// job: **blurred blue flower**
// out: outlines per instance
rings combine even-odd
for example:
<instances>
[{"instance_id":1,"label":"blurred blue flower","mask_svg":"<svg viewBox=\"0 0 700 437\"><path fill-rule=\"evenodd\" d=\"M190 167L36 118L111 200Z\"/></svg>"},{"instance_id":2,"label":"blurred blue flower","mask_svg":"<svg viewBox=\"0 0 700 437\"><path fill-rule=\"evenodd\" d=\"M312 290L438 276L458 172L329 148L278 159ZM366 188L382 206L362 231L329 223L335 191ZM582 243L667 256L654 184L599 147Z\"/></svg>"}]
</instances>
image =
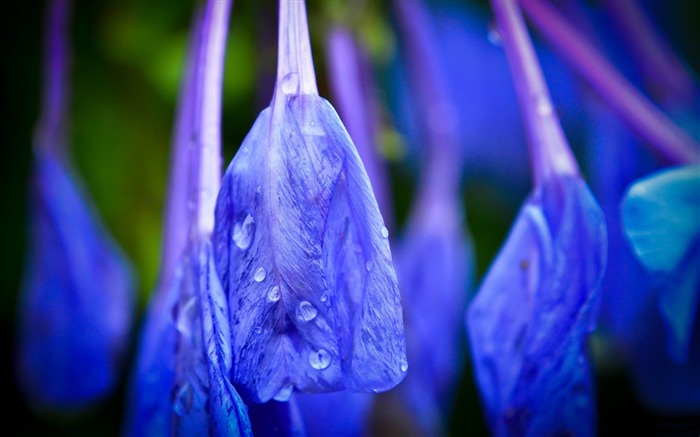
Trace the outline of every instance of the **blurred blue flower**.
<instances>
[{"instance_id":1,"label":"blurred blue flower","mask_svg":"<svg viewBox=\"0 0 700 437\"><path fill-rule=\"evenodd\" d=\"M466 339L463 320L471 279L472 259L470 239L462 229L463 214L460 202L461 162L461 132L458 122L458 111L446 80L438 49L435 29L425 4L419 1L411 2L396 1L395 8L408 62L411 90L417 103L418 127L424 156L417 196L402 243L398 265L406 317L406 331L410 368L405 381L397 388L396 394L407 408L422 433L443 435L446 431L446 419L450 413L464 364Z\"/></svg>"},{"instance_id":2,"label":"blurred blue flower","mask_svg":"<svg viewBox=\"0 0 700 437\"><path fill-rule=\"evenodd\" d=\"M317 94L303 1L280 2L280 24L278 74L272 104L260 114L226 172L216 205L215 254L224 289L230 299L234 361L232 379L247 399L257 402L289 399L294 388L307 392L323 392L347 389L371 392L389 390L405 377L406 364L401 305L386 232L370 183L353 143L331 105Z\"/></svg>"},{"instance_id":3,"label":"blurred blue flower","mask_svg":"<svg viewBox=\"0 0 700 437\"><path fill-rule=\"evenodd\" d=\"M595 328L599 303L599 289L606 263L607 239L604 217L600 208L582 179L556 116L518 6L515 2L492 1L518 94L521 111L527 128L535 179L535 188L520 211L501 251L489 270L469 308L467 320L477 380L488 415L491 430L496 435L530 436L568 434L587 436L595 433L596 413L587 350L587 338Z\"/></svg>"},{"instance_id":4,"label":"blurred blue flower","mask_svg":"<svg viewBox=\"0 0 700 437\"><path fill-rule=\"evenodd\" d=\"M700 244L700 166L692 165L662 171L637 181L629 189L622 203L622 215L625 234L642 265L657 278L659 285L659 308L667 326L669 351L674 360L682 364L687 358L691 336L700 296L700 271L698 267Z\"/></svg>"},{"instance_id":5,"label":"blurred blue flower","mask_svg":"<svg viewBox=\"0 0 700 437\"><path fill-rule=\"evenodd\" d=\"M700 318L697 313L700 308L700 208L700 166L690 165L657 172L634 183L625 195L621 205L624 232L636 256L650 275L655 290L641 315L640 332L631 346L633 376L637 378L640 392L647 403L662 411L677 413L699 413L700 405ZM658 330L661 324L666 336L660 336ZM645 327L655 327L656 333Z\"/></svg>"},{"instance_id":6,"label":"blurred blue flower","mask_svg":"<svg viewBox=\"0 0 700 437\"><path fill-rule=\"evenodd\" d=\"M83 190L72 176L67 164L67 75L69 62L67 32L70 1L49 2L50 11L46 38L44 98L41 118L37 131L33 162L30 230L31 239L19 311L19 333L17 362L20 385L32 405L44 409L67 410L87 407L108 396L117 385L126 348L132 319L133 289L131 271L122 253L100 223Z\"/></svg>"}]
</instances>

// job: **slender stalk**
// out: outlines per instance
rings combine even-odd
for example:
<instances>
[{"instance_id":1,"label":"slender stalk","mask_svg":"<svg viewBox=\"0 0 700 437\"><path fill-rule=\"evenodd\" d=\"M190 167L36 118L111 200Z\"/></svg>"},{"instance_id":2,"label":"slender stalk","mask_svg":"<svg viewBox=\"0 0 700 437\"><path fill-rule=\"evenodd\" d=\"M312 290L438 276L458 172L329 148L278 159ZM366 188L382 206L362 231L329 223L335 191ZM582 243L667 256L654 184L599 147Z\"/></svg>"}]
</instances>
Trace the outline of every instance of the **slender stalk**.
<instances>
[{"instance_id":1,"label":"slender stalk","mask_svg":"<svg viewBox=\"0 0 700 437\"><path fill-rule=\"evenodd\" d=\"M196 84L193 105L193 139L195 147L191 148L193 172L190 177L191 195L194 200L193 238L201 240L208 238L213 230L215 204L220 182L221 172L221 108L223 73L228 22L231 3L230 0L206 1L201 35L199 58L196 69Z\"/></svg>"},{"instance_id":2,"label":"slender stalk","mask_svg":"<svg viewBox=\"0 0 700 437\"><path fill-rule=\"evenodd\" d=\"M604 2L605 8L614 21L616 29L619 29L646 80L649 91L658 93L670 103L679 102L693 102L695 97L693 81L684 66L661 36L635 0L615 0Z\"/></svg>"},{"instance_id":3,"label":"slender stalk","mask_svg":"<svg viewBox=\"0 0 700 437\"><path fill-rule=\"evenodd\" d=\"M333 79L331 83L334 95L337 103L336 107L359 153L368 175L386 225L390 230L393 213L388 192L388 179L385 168L376 150L375 143L378 128L377 119L370 68L349 31L340 27L335 27L330 33L327 56L330 73Z\"/></svg>"},{"instance_id":4,"label":"slender stalk","mask_svg":"<svg viewBox=\"0 0 700 437\"><path fill-rule=\"evenodd\" d=\"M459 196L461 161L459 146L460 138L458 127L458 114L446 85L447 81L436 51L437 43L427 11L422 1L399 1L394 2L400 28L407 43L407 55L412 76L412 83L417 92L423 130L427 144L427 157L418 200L419 204L418 210L428 213L429 207L453 202Z\"/></svg>"},{"instance_id":5,"label":"slender stalk","mask_svg":"<svg viewBox=\"0 0 700 437\"><path fill-rule=\"evenodd\" d=\"M198 62L201 50L200 37L202 25L202 11L198 10L195 14L193 22L193 28L188 46L185 75L181 84L175 126L171 148L163 233L161 266L159 274L161 284L171 278L186 244L191 217L188 213L189 185L190 171L190 146L194 144L193 139L193 112Z\"/></svg>"},{"instance_id":6,"label":"slender stalk","mask_svg":"<svg viewBox=\"0 0 700 437\"><path fill-rule=\"evenodd\" d=\"M298 95L303 94L318 95L309 36L305 4L304 0L279 0L279 22L277 79L273 101L285 95Z\"/></svg>"},{"instance_id":7,"label":"slender stalk","mask_svg":"<svg viewBox=\"0 0 700 437\"><path fill-rule=\"evenodd\" d=\"M629 83L581 34L569 26L552 7L539 0L519 1L522 7L548 41L557 49L560 54L598 93L607 103L650 148L672 164L695 163L700 162L700 145L674 123Z\"/></svg>"},{"instance_id":8,"label":"slender stalk","mask_svg":"<svg viewBox=\"0 0 700 437\"><path fill-rule=\"evenodd\" d=\"M520 10L515 0L492 0L493 9L495 13L501 36L512 73L521 110L525 123L529 141L535 184L540 184L554 175L578 175L578 167L569 147L553 107L548 89Z\"/></svg>"},{"instance_id":9,"label":"slender stalk","mask_svg":"<svg viewBox=\"0 0 700 437\"><path fill-rule=\"evenodd\" d=\"M35 135L35 148L62 158L66 152L67 142L68 96L70 60L71 54L68 29L72 4L72 0L52 0L47 15L47 25L44 40L44 58L42 112Z\"/></svg>"}]
</instances>

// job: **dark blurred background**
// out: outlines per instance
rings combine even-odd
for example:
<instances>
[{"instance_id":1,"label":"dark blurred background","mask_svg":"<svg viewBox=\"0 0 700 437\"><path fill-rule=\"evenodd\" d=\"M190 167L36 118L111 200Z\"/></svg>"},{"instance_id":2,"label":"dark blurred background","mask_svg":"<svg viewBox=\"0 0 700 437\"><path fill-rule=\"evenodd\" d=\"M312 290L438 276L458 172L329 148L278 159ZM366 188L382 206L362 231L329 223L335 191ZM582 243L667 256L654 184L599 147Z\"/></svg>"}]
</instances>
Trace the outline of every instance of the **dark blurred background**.
<instances>
[{"instance_id":1,"label":"dark blurred background","mask_svg":"<svg viewBox=\"0 0 700 437\"><path fill-rule=\"evenodd\" d=\"M192 0L77 0L75 4L72 25L73 60L71 82L70 129L73 163L104 222L129 256L138 273L139 311L143 310L156 280L159 259L162 215L171 130L193 4ZM45 2L16 0L3 4L2 45L2 130L0 242L0 344L4 344L1 365L4 427L13 435L118 436L123 412L123 388L96 409L71 417L33 414L26 406L14 379L15 315L21 283L27 236L27 190L33 129L39 113L41 85L41 55ZM232 12L225 75L223 118L223 155L227 164L261 109L265 108L272 94L276 64L276 14L274 1L235 0ZM397 33L392 24L390 3L383 1L308 1L312 41L321 95L331 99L324 67L324 37L331 23L358 8L363 10L362 20L354 19L380 73L385 70L396 51ZM692 431L696 418L658 416L645 409L635 398L629 382L618 368L597 372L600 435L700 435ZM465 184L464 197L477 257L476 285L501 244L528 186L509 192L477 177ZM692 0L660 0L650 2L656 21L673 46L695 72L700 71L700 2ZM407 163L406 145L387 117L382 149L389 160L399 229L408 214L415 185L413 166ZM466 368L450 424L451 436L486 434L470 368ZM473 6L487 10L487 2L475 1ZM391 79L380 74L379 87Z\"/></svg>"}]
</instances>

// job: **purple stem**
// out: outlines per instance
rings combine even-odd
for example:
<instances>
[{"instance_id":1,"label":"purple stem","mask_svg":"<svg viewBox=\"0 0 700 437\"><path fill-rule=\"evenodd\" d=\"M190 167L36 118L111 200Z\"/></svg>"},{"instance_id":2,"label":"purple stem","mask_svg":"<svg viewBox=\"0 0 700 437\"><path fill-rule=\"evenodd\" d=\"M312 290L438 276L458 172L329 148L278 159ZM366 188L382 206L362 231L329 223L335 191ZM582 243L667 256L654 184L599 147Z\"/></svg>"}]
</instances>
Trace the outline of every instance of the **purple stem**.
<instances>
[{"instance_id":1,"label":"purple stem","mask_svg":"<svg viewBox=\"0 0 700 437\"><path fill-rule=\"evenodd\" d=\"M305 94L312 95L318 95L309 35L305 4L304 0L279 0L279 21L277 77L273 101L284 96Z\"/></svg>"},{"instance_id":2,"label":"purple stem","mask_svg":"<svg viewBox=\"0 0 700 437\"><path fill-rule=\"evenodd\" d=\"M194 144L193 119L193 106L196 81L196 71L201 49L199 41L202 25L202 11L198 10L195 15L187 55L185 76L180 89L176 120L171 147L170 166L166 204L162 248L162 256L159 282L169 281L172 276L186 244L188 232L191 223L188 211L189 188L190 146Z\"/></svg>"},{"instance_id":3,"label":"purple stem","mask_svg":"<svg viewBox=\"0 0 700 437\"><path fill-rule=\"evenodd\" d=\"M221 106L223 73L226 41L231 0L206 1L199 41L199 46L195 70L195 84L192 103L192 140L195 146L191 148L190 199L189 205L194 206L192 221L191 238L197 241L207 240L213 231L215 202L219 189L221 173Z\"/></svg>"},{"instance_id":4,"label":"purple stem","mask_svg":"<svg viewBox=\"0 0 700 437\"><path fill-rule=\"evenodd\" d=\"M500 33L512 73L521 110L525 123L529 141L535 184L540 185L554 175L578 175L578 167L569 147L553 107L548 89L520 10L515 0L491 0L496 17Z\"/></svg>"},{"instance_id":5,"label":"purple stem","mask_svg":"<svg viewBox=\"0 0 700 437\"><path fill-rule=\"evenodd\" d=\"M348 30L338 27L331 31L328 46L327 58L331 77L331 84L336 101L338 111L358 151L367 172L386 225L389 229L393 229L392 222L393 213L388 192L388 179L385 168L378 155L375 145L375 141L378 131L376 110L370 69L359 48Z\"/></svg>"},{"instance_id":6,"label":"purple stem","mask_svg":"<svg viewBox=\"0 0 700 437\"><path fill-rule=\"evenodd\" d=\"M51 0L47 15L47 26L44 38L44 60L43 83L42 112L35 136L35 148L61 158L65 155L67 144L67 123L69 82L68 78L71 52L68 41L69 37L68 30L72 0Z\"/></svg>"},{"instance_id":7,"label":"purple stem","mask_svg":"<svg viewBox=\"0 0 700 437\"><path fill-rule=\"evenodd\" d=\"M444 207L452 208L459 195L460 183L461 160L459 148L460 136L458 128L458 114L446 85L447 81L436 51L437 43L427 11L422 1L400 1L394 1L400 29L407 44L407 55L412 76L412 84L418 93L417 100L420 104L421 117L428 147L426 165L419 193L417 210L421 214L444 215L434 210Z\"/></svg>"},{"instance_id":8,"label":"purple stem","mask_svg":"<svg viewBox=\"0 0 700 437\"><path fill-rule=\"evenodd\" d=\"M539 0L528 0L519 2L540 31L558 51L561 56L589 83L608 104L651 149L673 164L695 163L700 162L700 145L681 129L674 124L669 118L638 91L596 51L584 36L569 26L552 7ZM494 2L495 5L503 2Z\"/></svg>"},{"instance_id":9,"label":"purple stem","mask_svg":"<svg viewBox=\"0 0 700 437\"><path fill-rule=\"evenodd\" d=\"M662 98L668 99L670 103L677 102L693 102L695 95L693 81L683 65L649 20L635 0L610 0L603 3L605 8L614 21L616 29L619 29L646 80L648 89L652 92L660 92Z\"/></svg>"}]
</instances>

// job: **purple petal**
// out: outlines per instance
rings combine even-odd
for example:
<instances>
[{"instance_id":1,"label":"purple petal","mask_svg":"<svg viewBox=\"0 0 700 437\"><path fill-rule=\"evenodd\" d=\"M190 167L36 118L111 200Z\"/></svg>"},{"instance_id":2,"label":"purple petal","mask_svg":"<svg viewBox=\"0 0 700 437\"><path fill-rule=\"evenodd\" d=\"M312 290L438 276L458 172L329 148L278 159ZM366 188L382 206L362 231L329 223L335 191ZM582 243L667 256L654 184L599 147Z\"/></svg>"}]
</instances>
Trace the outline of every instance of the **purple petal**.
<instances>
[{"instance_id":1,"label":"purple petal","mask_svg":"<svg viewBox=\"0 0 700 437\"><path fill-rule=\"evenodd\" d=\"M505 244L486 277L468 312L468 323L475 369L492 431L499 435L539 435L570 432L580 435L593 435L595 428L595 408L586 350L586 340L594 328L599 298L598 290L606 265L607 241L603 215L584 182L575 177L564 177L537 188L521 211Z\"/></svg>"},{"instance_id":2,"label":"purple petal","mask_svg":"<svg viewBox=\"0 0 700 437\"><path fill-rule=\"evenodd\" d=\"M405 349L400 301L390 251L381 216L368 179L356 150L332 106L316 95L288 96L287 102L262 111L226 173L217 202L214 241L218 268L230 300L233 325L234 381L254 401L263 402L275 397L283 400L292 387L309 392L337 391L346 388L361 391L384 391L396 385L404 376Z\"/></svg>"},{"instance_id":3,"label":"purple petal","mask_svg":"<svg viewBox=\"0 0 700 437\"><path fill-rule=\"evenodd\" d=\"M122 254L97 220L81 191L71 179L65 168L49 154L38 154L35 159L29 264L20 309L18 368L20 382L31 403L43 408L67 409L84 407L109 395L118 382L121 362L126 348L132 319L133 291L130 270Z\"/></svg>"}]
</instances>

